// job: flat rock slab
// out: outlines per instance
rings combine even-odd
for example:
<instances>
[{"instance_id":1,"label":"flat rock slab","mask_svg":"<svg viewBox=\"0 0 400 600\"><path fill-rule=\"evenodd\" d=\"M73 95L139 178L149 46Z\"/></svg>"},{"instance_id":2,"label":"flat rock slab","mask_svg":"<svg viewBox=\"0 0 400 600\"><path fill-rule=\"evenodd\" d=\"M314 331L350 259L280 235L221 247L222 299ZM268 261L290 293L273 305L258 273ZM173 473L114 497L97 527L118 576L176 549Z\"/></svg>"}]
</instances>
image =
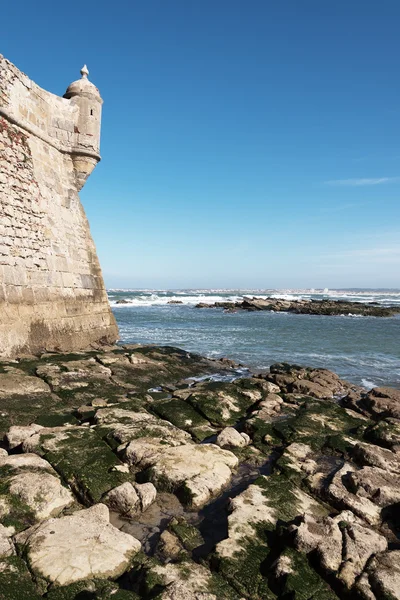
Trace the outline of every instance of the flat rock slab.
<instances>
[{"instance_id":1,"label":"flat rock slab","mask_svg":"<svg viewBox=\"0 0 400 600\"><path fill-rule=\"evenodd\" d=\"M158 489L177 493L186 504L199 509L214 496L220 493L225 486L229 483L232 476L232 470L236 468L239 462L237 457L229 451L224 450L213 444L205 444L201 445L189 444L172 447L153 446L153 451L143 455L142 441L138 440L130 443L127 449L127 455L131 460L140 453L140 465L142 469L146 469L146 476Z\"/></svg>"},{"instance_id":2,"label":"flat rock slab","mask_svg":"<svg viewBox=\"0 0 400 600\"><path fill-rule=\"evenodd\" d=\"M191 389L191 393L187 400L196 410L207 418L211 423L221 427L229 425L233 425L243 416L250 407L265 398L268 393L268 383L261 379L240 379L231 383L223 382L210 382L198 384Z\"/></svg>"},{"instance_id":3,"label":"flat rock slab","mask_svg":"<svg viewBox=\"0 0 400 600\"><path fill-rule=\"evenodd\" d=\"M57 585L68 585L80 580L98 578L107 578L114 579L122 575L129 566L132 559L139 551L141 547L140 542L130 535L121 532L109 523L109 515L108 508L103 504L98 504L90 508L77 512L72 515L46 521L16 536L16 543L20 545L27 556L32 572L37 576Z\"/></svg>"},{"instance_id":4,"label":"flat rock slab","mask_svg":"<svg viewBox=\"0 0 400 600\"><path fill-rule=\"evenodd\" d=\"M16 556L11 556L0 560L0 600L40 600L41 596L36 589L27 566L23 560Z\"/></svg>"},{"instance_id":5,"label":"flat rock slab","mask_svg":"<svg viewBox=\"0 0 400 600\"><path fill-rule=\"evenodd\" d=\"M74 503L74 498L71 492L63 486L58 476L49 463L38 456L33 454L26 454L22 455L13 455L6 457L0 457L0 466L1 488L0 498L2 519L4 524L12 526L18 530L50 517L58 515L62 510Z\"/></svg>"},{"instance_id":6,"label":"flat rock slab","mask_svg":"<svg viewBox=\"0 0 400 600\"><path fill-rule=\"evenodd\" d=\"M95 420L99 434L104 437L112 444L113 441L119 444L129 442L136 439L143 438L150 438L168 445L177 445L181 443L187 443L191 438L190 434L180 429L169 422L144 411L137 411L131 410L127 407L116 406L116 407L100 409L96 412Z\"/></svg>"},{"instance_id":7,"label":"flat rock slab","mask_svg":"<svg viewBox=\"0 0 400 600\"><path fill-rule=\"evenodd\" d=\"M11 396L18 395L39 395L50 394L51 392L49 385L38 377L28 375L23 370L12 367L6 367L6 373L0 373L0 399Z\"/></svg>"},{"instance_id":8,"label":"flat rock slab","mask_svg":"<svg viewBox=\"0 0 400 600\"><path fill-rule=\"evenodd\" d=\"M106 492L127 480L129 475L119 469L123 464L104 441L99 437L94 429L84 426L68 426L55 428L43 428L23 442L23 449L35 452L45 457L71 486L85 504L91 504L99 501Z\"/></svg>"}]
</instances>

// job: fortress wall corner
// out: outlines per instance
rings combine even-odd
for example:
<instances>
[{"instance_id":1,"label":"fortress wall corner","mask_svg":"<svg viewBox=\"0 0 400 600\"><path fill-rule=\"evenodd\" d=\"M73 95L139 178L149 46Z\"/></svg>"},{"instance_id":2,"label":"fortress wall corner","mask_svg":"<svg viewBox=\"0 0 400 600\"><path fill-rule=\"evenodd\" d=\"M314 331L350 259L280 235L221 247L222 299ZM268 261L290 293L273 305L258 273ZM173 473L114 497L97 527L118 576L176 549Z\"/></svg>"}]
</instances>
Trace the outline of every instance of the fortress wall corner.
<instances>
[{"instance_id":1,"label":"fortress wall corner","mask_svg":"<svg viewBox=\"0 0 400 600\"><path fill-rule=\"evenodd\" d=\"M99 263L87 220L77 192L85 179L75 170L79 148L77 125L79 121L79 104L54 95L40 88L8 61L0 56L0 356L13 356L24 353L37 353L45 350L60 351L82 350L101 343L113 343L117 338L118 332L108 301ZM95 165L97 159L90 156L86 158Z\"/></svg>"}]
</instances>

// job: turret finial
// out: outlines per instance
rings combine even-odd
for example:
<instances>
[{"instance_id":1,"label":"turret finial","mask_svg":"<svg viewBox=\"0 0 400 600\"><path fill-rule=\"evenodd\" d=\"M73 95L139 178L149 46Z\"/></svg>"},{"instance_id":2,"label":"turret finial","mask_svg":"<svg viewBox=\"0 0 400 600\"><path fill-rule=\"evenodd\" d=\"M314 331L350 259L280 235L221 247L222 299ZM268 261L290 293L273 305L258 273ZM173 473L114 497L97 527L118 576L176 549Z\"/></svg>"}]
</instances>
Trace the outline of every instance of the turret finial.
<instances>
[{"instance_id":1,"label":"turret finial","mask_svg":"<svg viewBox=\"0 0 400 600\"><path fill-rule=\"evenodd\" d=\"M89 74L88 68L87 68L86 64L85 64L80 71L82 78L88 79L87 78Z\"/></svg>"}]
</instances>

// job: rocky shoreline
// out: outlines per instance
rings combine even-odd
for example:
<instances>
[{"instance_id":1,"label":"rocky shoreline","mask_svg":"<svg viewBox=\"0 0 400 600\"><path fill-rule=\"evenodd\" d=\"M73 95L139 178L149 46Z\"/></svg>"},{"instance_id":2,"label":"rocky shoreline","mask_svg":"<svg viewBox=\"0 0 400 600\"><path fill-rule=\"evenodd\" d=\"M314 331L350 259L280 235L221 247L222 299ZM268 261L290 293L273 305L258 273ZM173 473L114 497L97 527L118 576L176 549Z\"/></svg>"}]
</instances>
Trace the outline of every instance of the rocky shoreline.
<instances>
[{"instance_id":1,"label":"rocky shoreline","mask_svg":"<svg viewBox=\"0 0 400 600\"><path fill-rule=\"evenodd\" d=\"M400 598L400 390L382 387L368 391L342 380L330 371L285 364L274 364L268 374L243 376L243 368L228 360L211 360L175 348L131 345L77 354L47 354L0 362L0 427L3 440L0 450L0 599L102 600L205 600L276 599L315 600L344 599L376 600Z\"/></svg>"},{"instance_id":2,"label":"rocky shoreline","mask_svg":"<svg viewBox=\"0 0 400 600\"><path fill-rule=\"evenodd\" d=\"M340 300L287 300L272 298L263 299L255 297L251 298L246 298L241 301L233 302L198 303L195 308L223 308L227 312L235 312L239 310L252 311L263 311L286 312L297 314L320 315L353 315L383 317L390 317L400 313L400 307L396 306L390 307L384 307L376 303L369 303L351 302Z\"/></svg>"}]
</instances>

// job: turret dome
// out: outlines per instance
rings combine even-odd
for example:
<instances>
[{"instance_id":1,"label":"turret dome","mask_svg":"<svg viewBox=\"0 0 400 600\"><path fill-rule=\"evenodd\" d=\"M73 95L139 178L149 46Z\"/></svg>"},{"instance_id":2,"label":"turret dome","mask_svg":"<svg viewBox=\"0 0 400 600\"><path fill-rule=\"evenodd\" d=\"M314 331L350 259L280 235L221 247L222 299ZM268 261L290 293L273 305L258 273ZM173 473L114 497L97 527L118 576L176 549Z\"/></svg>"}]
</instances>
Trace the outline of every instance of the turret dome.
<instances>
[{"instance_id":1,"label":"turret dome","mask_svg":"<svg viewBox=\"0 0 400 600\"><path fill-rule=\"evenodd\" d=\"M88 79L89 72L86 65L84 65L81 70L81 78L71 83L68 87L63 97L69 99L75 96L94 96L101 100L100 92L96 86L91 82Z\"/></svg>"}]
</instances>

